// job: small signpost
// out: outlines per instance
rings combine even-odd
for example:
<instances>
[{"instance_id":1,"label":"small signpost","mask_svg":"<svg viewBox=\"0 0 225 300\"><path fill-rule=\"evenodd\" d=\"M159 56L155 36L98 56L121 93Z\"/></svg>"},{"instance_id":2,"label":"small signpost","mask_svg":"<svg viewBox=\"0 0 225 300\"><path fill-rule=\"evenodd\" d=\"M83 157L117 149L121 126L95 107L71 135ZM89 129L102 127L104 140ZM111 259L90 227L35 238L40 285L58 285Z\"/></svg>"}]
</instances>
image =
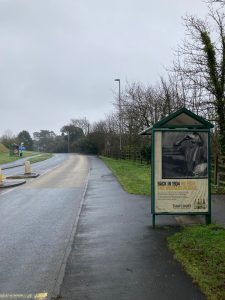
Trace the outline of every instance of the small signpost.
<instances>
[{"instance_id":1,"label":"small signpost","mask_svg":"<svg viewBox=\"0 0 225 300\"><path fill-rule=\"evenodd\" d=\"M22 141L19 147L19 156L22 157L23 155L23 151L27 150L26 149L26 147L24 147L24 143Z\"/></svg>"},{"instance_id":2,"label":"small signpost","mask_svg":"<svg viewBox=\"0 0 225 300\"><path fill-rule=\"evenodd\" d=\"M210 152L210 129L214 127L212 124L200 117L185 108L183 108L159 121L152 127L147 129L140 133L142 135L152 135L152 152L151 179L152 205L151 207L153 228L155 228L155 215L205 215L207 224L211 223L211 175Z\"/></svg>"}]
</instances>

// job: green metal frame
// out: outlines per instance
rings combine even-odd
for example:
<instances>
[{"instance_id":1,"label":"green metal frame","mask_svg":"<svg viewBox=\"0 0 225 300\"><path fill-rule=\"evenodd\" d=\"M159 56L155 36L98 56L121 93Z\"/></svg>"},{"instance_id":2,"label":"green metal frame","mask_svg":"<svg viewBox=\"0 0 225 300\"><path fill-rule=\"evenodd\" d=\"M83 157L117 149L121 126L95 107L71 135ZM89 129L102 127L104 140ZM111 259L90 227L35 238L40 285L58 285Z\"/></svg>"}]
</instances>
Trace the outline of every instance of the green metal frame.
<instances>
[{"instance_id":1,"label":"green metal frame","mask_svg":"<svg viewBox=\"0 0 225 300\"><path fill-rule=\"evenodd\" d=\"M168 127L170 128L161 128L157 126L153 126L152 131L152 164L151 171L152 169L151 178L151 191L152 193L151 200L152 226L154 229L155 227L155 219L156 215L205 215L206 220L206 224L210 224L211 222L211 152L210 133L210 129L213 125L206 121L205 120L207 126L205 126L204 130L203 128L195 125L191 126L178 126L174 126L174 128ZM157 213L155 211L155 132L158 132L156 131L163 132L161 131L182 132L186 132L190 131L195 132L207 132L208 134L208 211L206 212L201 212L173 213L169 212Z\"/></svg>"},{"instance_id":2,"label":"green metal frame","mask_svg":"<svg viewBox=\"0 0 225 300\"><path fill-rule=\"evenodd\" d=\"M212 124L201 117L197 115L196 115L184 107L180 109L166 117L160 120L159 122L155 123L153 127L155 128L159 128L161 127L165 128L166 127L165 124L169 122L171 120L184 113L194 119L198 122L202 124L203 125L167 125L170 127L175 128L180 128L184 127L187 128L187 126L190 127L199 128L197 127L206 128L212 128L214 127L213 124Z\"/></svg>"},{"instance_id":3,"label":"green metal frame","mask_svg":"<svg viewBox=\"0 0 225 300\"><path fill-rule=\"evenodd\" d=\"M151 205L151 212L154 216L155 212L155 149L155 131L156 130L152 129L152 148L151 169L151 200L152 198Z\"/></svg>"},{"instance_id":4,"label":"green metal frame","mask_svg":"<svg viewBox=\"0 0 225 300\"><path fill-rule=\"evenodd\" d=\"M152 172L151 173L151 204L152 222L152 226L154 230L155 228L155 215L156 217L155 210L155 131L153 127L152 132L152 153L151 168Z\"/></svg>"}]
</instances>

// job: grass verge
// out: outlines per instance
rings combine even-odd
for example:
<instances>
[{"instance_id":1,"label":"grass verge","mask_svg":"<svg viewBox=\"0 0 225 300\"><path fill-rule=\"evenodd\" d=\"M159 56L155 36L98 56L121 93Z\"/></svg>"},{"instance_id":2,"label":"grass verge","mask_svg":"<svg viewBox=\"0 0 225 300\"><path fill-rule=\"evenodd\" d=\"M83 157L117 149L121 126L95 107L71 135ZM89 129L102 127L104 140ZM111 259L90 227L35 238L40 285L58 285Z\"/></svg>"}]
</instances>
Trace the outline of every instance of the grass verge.
<instances>
[{"instance_id":1,"label":"grass verge","mask_svg":"<svg viewBox=\"0 0 225 300\"><path fill-rule=\"evenodd\" d=\"M175 234L175 235L168 237L169 248L174 252L175 259L181 262L187 273L192 277L194 282L197 283L202 292L206 295L207 299L214 300L220 300L225 299L225 229L216 225L210 225L208 226L199 226L187 227L181 232Z\"/></svg>"},{"instance_id":2,"label":"grass verge","mask_svg":"<svg viewBox=\"0 0 225 300\"><path fill-rule=\"evenodd\" d=\"M123 187L128 193L135 194L146 195L150 195L150 166L131 161L125 160L118 160L110 158L104 157L100 157L112 171L115 176L116 176Z\"/></svg>"},{"instance_id":3,"label":"grass verge","mask_svg":"<svg viewBox=\"0 0 225 300\"><path fill-rule=\"evenodd\" d=\"M21 158L33 156L33 158L28 160L34 160L32 161L36 162L50 158L53 155L51 154L45 153L41 154L38 152L28 151L24 151L23 153L23 157ZM21 157L15 156L10 156L9 153L1 152L0 153L0 164L10 163L11 162L18 161L18 164ZM37 159L39 160L36 160Z\"/></svg>"},{"instance_id":4,"label":"grass verge","mask_svg":"<svg viewBox=\"0 0 225 300\"><path fill-rule=\"evenodd\" d=\"M30 158L29 160L31 164L42 161L46 160L52 157L54 155L51 153L42 153L44 154L40 154L36 156Z\"/></svg>"},{"instance_id":5,"label":"grass verge","mask_svg":"<svg viewBox=\"0 0 225 300\"><path fill-rule=\"evenodd\" d=\"M0 152L0 164L3 164L13 162L21 159L21 157L15 156L11 156L10 157L9 152ZM23 158L25 157L37 155L39 154L38 152L28 151L24 151L23 154Z\"/></svg>"},{"instance_id":6,"label":"grass verge","mask_svg":"<svg viewBox=\"0 0 225 300\"><path fill-rule=\"evenodd\" d=\"M0 164L3 164L13 162L19 159L19 157L10 156L9 153L1 152L0 153Z\"/></svg>"}]
</instances>

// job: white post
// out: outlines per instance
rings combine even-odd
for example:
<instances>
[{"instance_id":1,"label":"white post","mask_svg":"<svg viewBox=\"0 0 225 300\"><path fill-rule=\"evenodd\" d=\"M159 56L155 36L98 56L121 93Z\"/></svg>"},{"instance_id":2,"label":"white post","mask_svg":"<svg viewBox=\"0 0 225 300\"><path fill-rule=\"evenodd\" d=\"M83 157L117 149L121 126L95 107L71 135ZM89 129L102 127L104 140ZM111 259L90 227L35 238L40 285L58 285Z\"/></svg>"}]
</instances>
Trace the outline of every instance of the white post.
<instances>
[{"instance_id":1,"label":"white post","mask_svg":"<svg viewBox=\"0 0 225 300\"><path fill-rule=\"evenodd\" d=\"M31 168L31 166L30 161L25 161L25 174L31 174L32 173Z\"/></svg>"}]
</instances>

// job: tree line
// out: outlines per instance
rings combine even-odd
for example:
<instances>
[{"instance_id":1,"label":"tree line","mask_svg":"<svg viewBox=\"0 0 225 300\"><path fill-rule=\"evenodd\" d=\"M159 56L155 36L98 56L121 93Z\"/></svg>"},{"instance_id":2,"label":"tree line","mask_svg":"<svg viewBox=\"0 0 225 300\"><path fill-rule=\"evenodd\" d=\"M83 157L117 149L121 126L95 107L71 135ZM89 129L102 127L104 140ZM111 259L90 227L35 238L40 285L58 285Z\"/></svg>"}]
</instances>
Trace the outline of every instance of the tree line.
<instances>
[{"instance_id":1,"label":"tree line","mask_svg":"<svg viewBox=\"0 0 225 300\"><path fill-rule=\"evenodd\" d=\"M95 146L91 141L89 135L89 123L86 118L82 119L71 119L70 123L63 126L60 131L60 134L56 134L54 131L46 129L38 131L33 133L33 137L31 137L30 133L26 130L21 131L18 135L14 135L11 131L7 130L0 138L0 142L9 148L14 144L20 145L22 142L26 150L31 150L43 152L63 153L70 152L79 152L89 154L97 154L98 152Z\"/></svg>"}]
</instances>

